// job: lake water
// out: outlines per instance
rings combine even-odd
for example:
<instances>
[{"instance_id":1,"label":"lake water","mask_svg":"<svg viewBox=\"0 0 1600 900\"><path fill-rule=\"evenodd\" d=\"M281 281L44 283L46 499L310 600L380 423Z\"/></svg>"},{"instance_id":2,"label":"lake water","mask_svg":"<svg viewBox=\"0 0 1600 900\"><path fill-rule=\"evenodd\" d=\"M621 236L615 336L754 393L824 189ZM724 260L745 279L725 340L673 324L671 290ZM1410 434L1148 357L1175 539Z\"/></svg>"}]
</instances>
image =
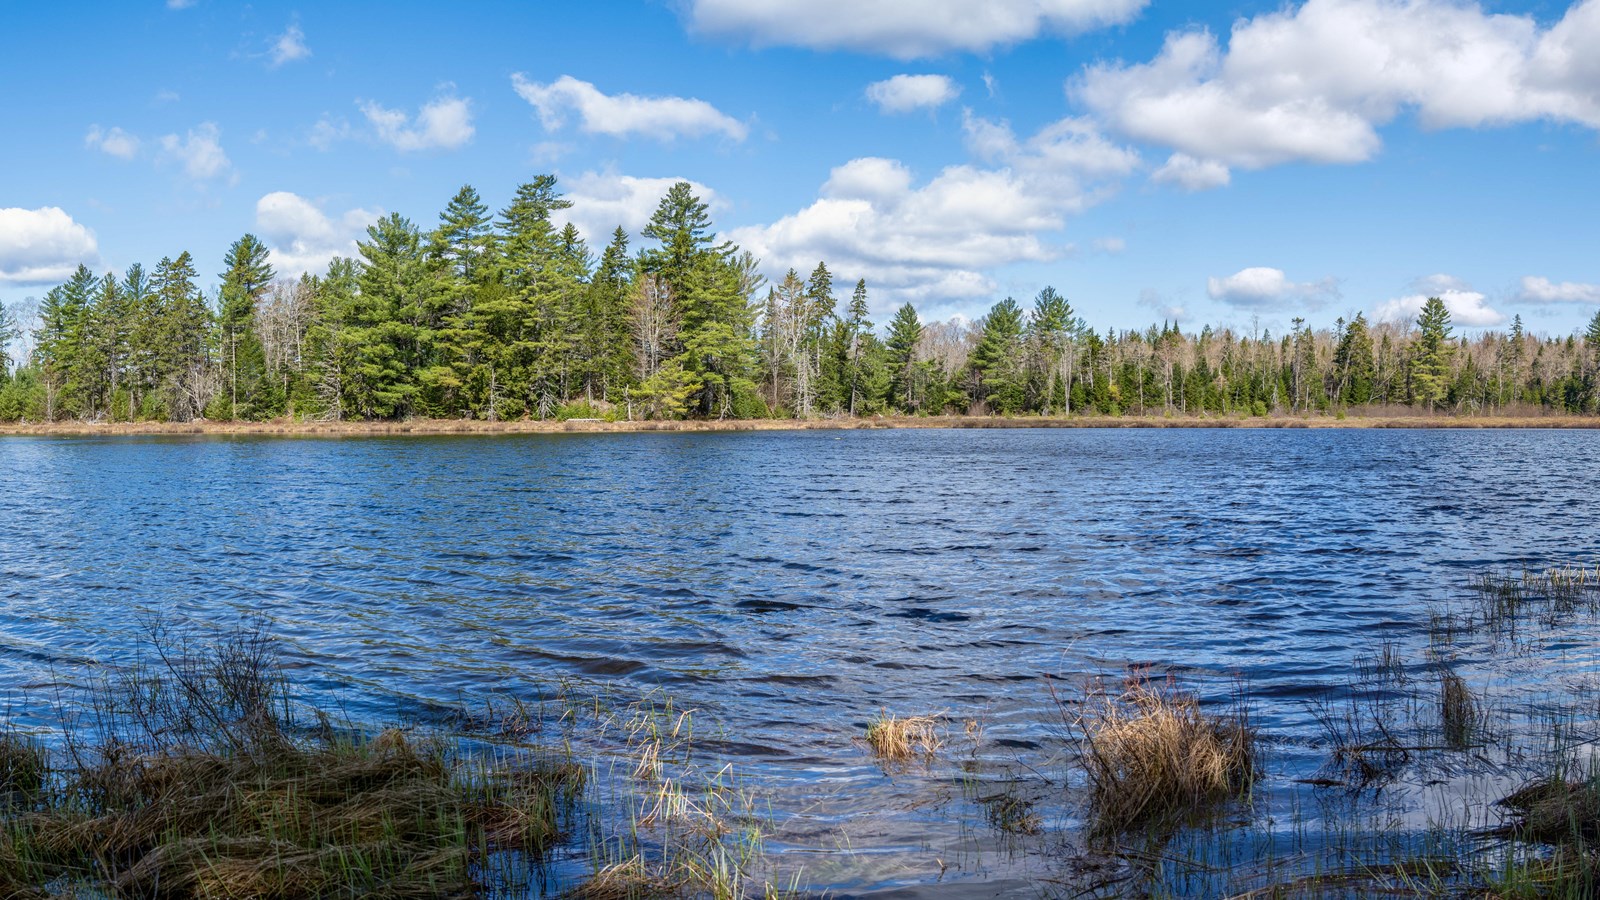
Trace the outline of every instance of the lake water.
<instances>
[{"instance_id":1,"label":"lake water","mask_svg":"<svg viewBox=\"0 0 1600 900\"><path fill-rule=\"evenodd\" d=\"M808 877L842 893L901 888L923 894L1029 893L1036 869L974 838L934 801L948 777L885 775L854 740L876 710L983 718L987 761L1041 767L1060 749L1060 719L1045 682L1145 665L1191 678L1212 697L1244 678L1261 731L1284 746L1272 766L1283 778L1306 770L1318 734L1308 703L1346 680L1353 655L1380 639L1424 640L1428 608L1481 572L1600 559L1600 431L1165 430L939 430L332 439L236 438L0 439L0 703L37 725L51 681L91 662L118 659L153 611L218 628L258 616L282 643L297 681L370 721L419 720L442 705L487 694L534 698L562 679L628 694L661 690L719 729L718 751L777 797L776 851L805 855Z\"/></svg>"}]
</instances>

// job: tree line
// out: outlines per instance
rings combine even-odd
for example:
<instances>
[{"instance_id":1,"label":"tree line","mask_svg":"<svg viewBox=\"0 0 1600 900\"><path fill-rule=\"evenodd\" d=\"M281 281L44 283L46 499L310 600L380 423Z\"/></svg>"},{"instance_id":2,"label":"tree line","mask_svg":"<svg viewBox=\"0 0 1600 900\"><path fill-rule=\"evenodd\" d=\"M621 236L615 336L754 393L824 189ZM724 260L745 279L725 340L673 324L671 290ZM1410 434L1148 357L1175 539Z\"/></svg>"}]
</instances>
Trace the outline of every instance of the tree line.
<instances>
[{"instance_id":1,"label":"tree line","mask_svg":"<svg viewBox=\"0 0 1600 900\"><path fill-rule=\"evenodd\" d=\"M1328 413L1396 404L1454 413L1600 412L1600 311L1581 335L1534 336L1515 318L1509 330L1456 336L1444 303L1430 297L1415 322L1370 323L1362 314L1316 331L1297 317L1288 333L1182 330L1173 322L1138 330L1092 330L1054 288L1043 288L1027 307L1007 297L976 321L923 322L909 302L881 330L871 321L865 281L842 293L826 263L768 284L753 255L716 236L705 204L686 182L673 185L642 232L651 246L635 250L620 226L597 256L571 224L556 225L566 201L549 175L520 186L507 208L493 215L470 185L457 192L429 231L394 213L369 226L356 259L335 258L324 273L278 279L265 244L248 233L229 246L217 290L207 296L189 253L100 275L83 266L39 300L27 355L6 355L22 336L16 317L0 306L0 420L55 421L474 418L738 418L898 414L1107 415Z\"/></svg>"}]
</instances>

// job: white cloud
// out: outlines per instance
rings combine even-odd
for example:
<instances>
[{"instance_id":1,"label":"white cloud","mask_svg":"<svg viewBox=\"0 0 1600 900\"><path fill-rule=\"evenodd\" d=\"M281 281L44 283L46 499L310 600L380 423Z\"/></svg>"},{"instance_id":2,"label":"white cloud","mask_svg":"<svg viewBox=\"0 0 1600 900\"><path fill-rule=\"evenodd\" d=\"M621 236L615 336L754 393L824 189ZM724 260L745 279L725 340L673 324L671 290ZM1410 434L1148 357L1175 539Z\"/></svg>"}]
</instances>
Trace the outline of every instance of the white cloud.
<instances>
[{"instance_id":1,"label":"white cloud","mask_svg":"<svg viewBox=\"0 0 1600 900\"><path fill-rule=\"evenodd\" d=\"M845 279L867 278L877 312L910 299L927 306L930 316L969 312L973 300L992 299L998 288L990 272L1012 263L1049 261L1064 256L1068 247L1056 238L1070 217L1107 197L1114 182L1139 166L1138 154L1105 140L1085 119L1063 119L1023 141L1005 124L968 115L964 119L969 150L992 168L970 164L947 166L921 185L912 171L899 160L869 157L852 160L834 169L813 204L769 224L737 229L729 236L761 258L768 278L780 277L788 267L807 272L821 259Z\"/></svg>"},{"instance_id":2,"label":"white cloud","mask_svg":"<svg viewBox=\"0 0 1600 900\"><path fill-rule=\"evenodd\" d=\"M1302 5L1236 22L1225 51L1208 31L1170 33L1161 52L1150 63L1092 65L1070 87L1075 98L1124 135L1173 148L1193 159L1252 169L1287 162L1354 163L1371 159L1382 146L1376 129L1409 110L1428 128L1489 126L1541 119L1600 127L1600 58L1588 50L1600 41L1600 0L1581 0L1554 26L1543 30L1531 16L1488 14L1475 4L1448 0L1310 0Z\"/></svg>"},{"instance_id":3,"label":"white cloud","mask_svg":"<svg viewBox=\"0 0 1600 900\"><path fill-rule=\"evenodd\" d=\"M1167 161L1150 176L1155 183L1175 185L1187 191L1194 192L1222 187L1230 184L1231 176L1227 167L1213 160L1200 160L1183 153L1173 153Z\"/></svg>"},{"instance_id":4,"label":"white cloud","mask_svg":"<svg viewBox=\"0 0 1600 900\"><path fill-rule=\"evenodd\" d=\"M93 233L58 207L44 207L38 209L0 208L0 284L44 284L67 279L79 263L94 265L98 260L97 242Z\"/></svg>"},{"instance_id":5,"label":"white cloud","mask_svg":"<svg viewBox=\"0 0 1600 900\"><path fill-rule=\"evenodd\" d=\"M1148 288L1141 290L1138 301L1139 305L1155 311L1164 321L1168 320L1179 323L1188 321L1191 317L1185 306L1172 302L1155 289Z\"/></svg>"},{"instance_id":6,"label":"white cloud","mask_svg":"<svg viewBox=\"0 0 1600 900\"><path fill-rule=\"evenodd\" d=\"M430 150L456 150L470 142L475 133L472 117L470 100L446 94L422 106L414 120L403 110L389 109L375 102L361 103L362 112L375 129L379 138L402 152Z\"/></svg>"},{"instance_id":7,"label":"white cloud","mask_svg":"<svg viewBox=\"0 0 1600 900\"><path fill-rule=\"evenodd\" d=\"M589 243L597 246L608 242L614 229L619 226L631 234L637 234L647 223L670 188L676 183L687 179L670 177L650 178L591 171L562 182L561 187L572 206L555 214L552 219L562 224L571 222ZM689 181L695 193L713 212L723 207L722 199L710 188L697 182Z\"/></svg>"},{"instance_id":8,"label":"white cloud","mask_svg":"<svg viewBox=\"0 0 1600 900\"><path fill-rule=\"evenodd\" d=\"M1091 246L1094 251L1110 255L1120 254L1126 250L1126 241L1119 237L1104 237L1093 240Z\"/></svg>"},{"instance_id":9,"label":"white cloud","mask_svg":"<svg viewBox=\"0 0 1600 900\"><path fill-rule=\"evenodd\" d=\"M1526 303L1542 304L1563 303L1589 303L1600 304L1600 284L1569 282L1554 283L1544 276L1525 276L1521 281L1521 287L1516 299Z\"/></svg>"},{"instance_id":10,"label":"white cloud","mask_svg":"<svg viewBox=\"0 0 1600 900\"><path fill-rule=\"evenodd\" d=\"M1207 293L1212 298L1236 307L1260 309L1300 306L1314 309L1323 305L1327 300L1339 296L1337 281L1328 277L1319 281L1299 283L1289 279L1283 270L1269 267L1249 267L1224 278L1210 277L1207 283Z\"/></svg>"},{"instance_id":11,"label":"white cloud","mask_svg":"<svg viewBox=\"0 0 1600 900\"><path fill-rule=\"evenodd\" d=\"M1389 300L1379 306L1374 312L1374 318L1380 322L1415 322L1428 297L1437 297L1442 300L1450 315L1453 325L1469 327L1489 327L1504 323L1508 319L1505 315L1487 305L1485 294L1467 289L1459 280L1443 276L1431 276L1435 284L1452 283L1457 285L1442 290L1424 291Z\"/></svg>"},{"instance_id":12,"label":"white cloud","mask_svg":"<svg viewBox=\"0 0 1600 900\"><path fill-rule=\"evenodd\" d=\"M220 129L213 123L207 122L187 131L185 137L180 138L175 134L164 135L160 140L163 157L181 163L187 176L197 181L211 180L231 170L231 163L220 144Z\"/></svg>"},{"instance_id":13,"label":"white cloud","mask_svg":"<svg viewBox=\"0 0 1600 900\"><path fill-rule=\"evenodd\" d=\"M366 227L382 216L379 210L351 209L335 219L331 218L314 202L291 192L277 191L262 196L256 205L256 226L270 247L271 264L280 276L296 276L305 272L322 273L334 256L355 257L358 252L356 240L364 234Z\"/></svg>"},{"instance_id":14,"label":"white cloud","mask_svg":"<svg viewBox=\"0 0 1600 900\"><path fill-rule=\"evenodd\" d=\"M92 125L85 137L85 146L125 160L134 158L140 148L141 142L137 136L128 133L119 127L114 127L103 131L99 125Z\"/></svg>"},{"instance_id":15,"label":"white cloud","mask_svg":"<svg viewBox=\"0 0 1600 900\"><path fill-rule=\"evenodd\" d=\"M627 93L606 95L590 83L565 75L548 84L532 82L519 72L512 75L513 89L537 111L542 126L548 131L556 131L564 126L567 114L576 113L581 131L622 138L637 134L666 142L678 137L697 137L720 134L736 141L743 141L749 132L747 126L700 99L673 97L643 97Z\"/></svg>"},{"instance_id":16,"label":"white cloud","mask_svg":"<svg viewBox=\"0 0 1600 900\"><path fill-rule=\"evenodd\" d=\"M1410 290L1414 293L1419 293L1428 296L1440 296L1447 291L1471 292L1471 285L1461 278L1444 273L1437 273L1417 278L1410 283Z\"/></svg>"},{"instance_id":17,"label":"white cloud","mask_svg":"<svg viewBox=\"0 0 1600 900\"><path fill-rule=\"evenodd\" d=\"M354 134L348 121L342 117L335 119L325 113L310 130L306 139L309 144L320 151L326 152L335 144L350 138Z\"/></svg>"},{"instance_id":18,"label":"white cloud","mask_svg":"<svg viewBox=\"0 0 1600 900\"><path fill-rule=\"evenodd\" d=\"M181 99L181 95L177 92L169 89L163 89L158 91L152 99L152 104L159 105L170 103L177 102Z\"/></svg>"},{"instance_id":19,"label":"white cloud","mask_svg":"<svg viewBox=\"0 0 1600 900\"><path fill-rule=\"evenodd\" d=\"M694 31L742 39L758 45L783 45L880 53L899 58L922 57L956 51L980 52L1034 38L1042 33L1072 34L1133 20L1148 0L923 0L913 3L903 0L690 0L687 16Z\"/></svg>"},{"instance_id":20,"label":"white cloud","mask_svg":"<svg viewBox=\"0 0 1600 900\"><path fill-rule=\"evenodd\" d=\"M180 10L189 8L195 5L199 0L166 0L166 5L168 9L175 10Z\"/></svg>"},{"instance_id":21,"label":"white cloud","mask_svg":"<svg viewBox=\"0 0 1600 900\"><path fill-rule=\"evenodd\" d=\"M309 57L313 54L305 42L305 35L298 22L291 22L284 33L277 38L268 52L270 66L275 68L290 62L301 60Z\"/></svg>"},{"instance_id":22,"label":"white cloud","mask_svg":"<svg viewBox=\"0 0 1600 900\"><path fill-rule=\"evenodd\" d=\"M927 74L920 75L900 74L885 80L872 83L865 90L866 97L884 113L903 113L921 109L933 109L955 99L962 90L948 76Z\"/></svg>"}]
</instances>

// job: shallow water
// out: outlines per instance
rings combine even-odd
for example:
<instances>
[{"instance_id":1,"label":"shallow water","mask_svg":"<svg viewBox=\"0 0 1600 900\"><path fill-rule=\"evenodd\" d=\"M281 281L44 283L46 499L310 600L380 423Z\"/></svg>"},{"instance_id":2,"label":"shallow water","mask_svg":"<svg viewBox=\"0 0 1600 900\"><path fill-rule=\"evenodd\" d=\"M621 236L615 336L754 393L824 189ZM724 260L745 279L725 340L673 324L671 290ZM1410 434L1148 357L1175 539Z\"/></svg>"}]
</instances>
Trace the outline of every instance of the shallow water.
<instances>
[{"instance_id":1,"label":"shallow water","mask_svg":"<svg viewBox=\"0 0 1600 900\"><path fill-rule=\"evenodd\" d=\"M1236 676L1248 683L1258 727L1285 748L1271 765L1279 778L1307 772L1318 734L1309 703L1348 680L1353 656L1383 639L1426 643L1427 604L1447 599L1477 573L1600 558L1600 431L1180 430L879 431L329 439L232 437L0 440L0 703L29 717L48 706L44 685L88 662L118 659L153 611L219 626L259 616L286 648L296 679L368 720L419 719L440 705L489 693L534 698L560 678L612 685L623 694L661 689L714 725L724 740L713 747L777 796L775 850L805 861L807 880L846 893L906 887L919 895L1037 894L1038 866L972 830L958 810L962 789L947 774L885 775L853 741L877 709L984 720L986 767L1045 766L1060 749L1060 720L1045 679L1120 672L1134 664L1183 675L1217 698Z\"/></svg>"}]
</instances>

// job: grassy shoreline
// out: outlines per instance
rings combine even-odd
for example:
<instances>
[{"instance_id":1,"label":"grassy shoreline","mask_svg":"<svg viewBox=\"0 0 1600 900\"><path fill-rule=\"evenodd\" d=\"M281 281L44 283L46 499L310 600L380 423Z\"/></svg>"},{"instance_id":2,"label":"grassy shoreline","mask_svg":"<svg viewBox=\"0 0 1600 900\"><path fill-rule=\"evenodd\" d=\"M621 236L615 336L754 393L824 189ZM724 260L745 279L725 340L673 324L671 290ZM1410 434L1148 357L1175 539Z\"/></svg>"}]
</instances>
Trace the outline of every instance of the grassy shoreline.
<instances>
[{"instance_id":1,"label":"grassy shoreline","mask_svg":"<svg viewBox=\"0 0 1600 900\"><path fill-rule=\"evenodd\" d=\"M0 423L0 436L268 435L373 436L391 435L518 434L667 432L742 432L819 430L924 429L1152 428L1341 429L1405 428L1436 429L1600 429L1600 417L1570 416L1459 416L1418 414L1410 415L1271 417L1108 416L1038 417L948 416L815 419L687 420L612 422L593 420L534 420L496 421L453 419L418 419L399 421L312 421L216 422L212 421L111 423L99 422Z\"/></svg>"}]
</instances>

